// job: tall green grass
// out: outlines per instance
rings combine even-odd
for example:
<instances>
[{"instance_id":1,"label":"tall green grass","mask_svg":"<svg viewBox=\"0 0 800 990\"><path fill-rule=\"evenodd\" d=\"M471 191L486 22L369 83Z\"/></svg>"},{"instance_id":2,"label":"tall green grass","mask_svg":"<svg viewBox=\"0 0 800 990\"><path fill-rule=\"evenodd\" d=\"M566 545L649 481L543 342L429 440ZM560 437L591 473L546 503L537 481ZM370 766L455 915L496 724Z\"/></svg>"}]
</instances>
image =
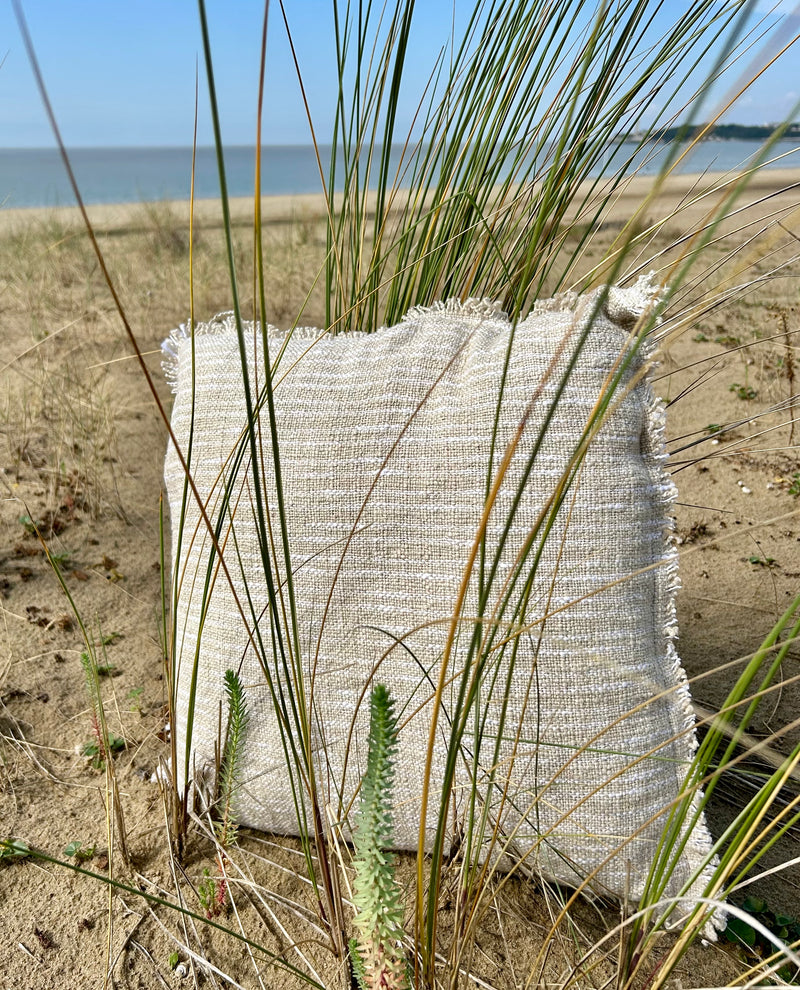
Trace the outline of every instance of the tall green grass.
<instances>
[{"instance_id":1,"label":"tall green grass","mask_svg":"<svg viewBox=\"0 0 800 990\"><path fill-rule=\"evenodd\" d=\"M331 161L319 164L327 211L325 280L327 330L369 331L398 320L410 307L449 297L491 297L518 320L541 298L568 288L584 289L626 279L654 232L642 223L652 200L683 154L683 145L673 145L647 199L605 255L586 266L594 232L627 179L627 167L652 133L680 119L688 141L697 140L692 121L709 118L709 90L754 43L753 4L705 0L685 5L659 38L650 27L657 4L639 0L603 0L590 8L575 0L475 3L462 36L447 39L426 81L410 77L415 5L409 0L381 4L333 2L338 81ZM477 777L467 807L461 865L453 868L444 857L456 762L486 719L486 686L503 655L507 671L491 690L501 697L509 691L522 631L531 623L530 596L539 558L600 427L621 397L627 368L661 316L667 333L684 318L670 304L702 265L702 253L748 184L746 174L722 183L705 223L662 262L663 301L636 327L628 354L615 369L505 585L499 587L500 556L525 486L521 483L502 526L499 547L488 545L486 527L516 448L493 449L486 471L486 507L470 553L439 668L432 673L435 712L425 766L430 781L435 732L445 732L448 754L442 795L422 792L419 836L432 821L435 837L431 856L420 850L407 898L406 948L417 987L467 983L481 927L493 898L513 880L494 878L482 856L509 841L495 830L480 803ZM292 783L303 867L317 919L300 904L288 915L299 963L289 967L317 986L315 954L299 947L310 936L346 963L352 908L347 892L349 856L324 804L325 760L314 744L314 689L296 605L273 388L277 355L270 351L257 152L252 279L263 363L255 380L248 365L239 276L235 265L211 39L204 2L199 0L203 55L216 142L230 281L230 301L237 327L247 419L240 446L232 451L223 498L212 512L192 483L192 443L181 453L186 473L183 510L195 499L212 545L202 596L213 596L216 581L231 581L221 548L231 534L233 479L249 476L268 608L246 596L239 600L240 619L250 630L282 735L286 771ZM652 955L676 905L664 895L688 828L738 757L737 745L800 632L798 597L744 670L722 711L716 714L688 772L684 792L672 806L641 905L614 933L617 986L662 985L731 887L757 865L762 852L800 819L796 798L776 813L776 800L800 757L797 749L768 777L719 842L706 895L657 966ZM553 908L553 924L528 970L527 985L538 984L580 892L591 887L589 878ZM563 985L593 983L593 972L608 958L610 944L601 938L563 977ZM567 387L583 341L578 341L521 476L528 478ZM180 852L193 821L190 791L173 785L171 831ZM416 85L420 100L411 133L399 121L400 95ZM173 770L192 777L192 701L184 751L173 751ZM612 175L591 176L610 150L630 148L626 162ZM444 936L439 922L445 891L457 890L456 921ZM175 719L178 631L171 629L170 701ZM264 10L257 143L268 62ZM477 620L464 609L470 583L478 587ZM266 476L274 477L274 501L265 497ZM193 682L197 677L202 641L194 649ZM291 10L279 5L291 41ZM623 139L635 130L641 142L631 149ZM185 592L174 574L172 598ZM265 948L270 964L286 964ZM125 325L141 361L135 332ZM453 699L443 714L445 687ZM234 937L257 946L238 929ZM687 83L698 90L686 101Z\"/></svg>"},{"instance_id":2,"label":"tall green grass","mask_svg":"<svg viewBox=\"0 0 800 990\"><path fill-rule=\"evenodd\" d=\"M413 3L336 5L336 42L340 84L330 165L326 176L330 215L326 277L329 325L366 330L397 321L410 307L449 297L487 297L500 301L513 319L526 314L536 298L570 287L587 288L599 280L592 271L577 278L577 267L595 226L624 183L631 165L653 135L680 120L683 140L697 140L692 124L703 113L714 119L723 108L710 109L708 91L747 44L744 26L752 5L706 1L683 5L663 35L653 30L652 19L663 5L627 0L587 4L536 0L522 4L486 2L475 4L462 36L450 38L424 89L417 83L420 100L412 135L398 123L398 94L414 87L406 70ZM690 150L676 142L669 151L652 191ZM613 279L635 239L628 231L613 265L603 264L605 278ZM623 160L612 174L596 176L601 165L619 151ZM695 96L684 103L700 65L707 67ZM391 160L390 151L403 148L398 162Z\"/></svg>"}]
</instances>

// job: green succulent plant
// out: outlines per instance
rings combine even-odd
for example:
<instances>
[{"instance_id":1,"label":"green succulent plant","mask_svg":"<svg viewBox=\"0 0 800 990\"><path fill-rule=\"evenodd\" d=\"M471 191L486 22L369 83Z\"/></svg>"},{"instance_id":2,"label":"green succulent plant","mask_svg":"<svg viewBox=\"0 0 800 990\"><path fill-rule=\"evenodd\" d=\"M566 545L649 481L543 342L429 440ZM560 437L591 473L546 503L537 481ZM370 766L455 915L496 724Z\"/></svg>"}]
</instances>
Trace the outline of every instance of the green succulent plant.
<instances>
[{"instance_id":1,"label":"green succulent plant","mask_svg":"<svg viewBox=\"0 0 800 990\"><path fill-rule=\"evenodd\" d=\"M350 941L350 952L354 973L362 990L377 988L406 988L409 984L403 947L403 903L394 870L394 857L387 851L392 841L392 791L395 769L394 764L397 748L397 720L392 699L386 686L377 683L372 691L370 701L370 723L367 766L361 787L361 797L354 837L356 873L354 891L356 937Z\"/></svg>"}]
</instances>

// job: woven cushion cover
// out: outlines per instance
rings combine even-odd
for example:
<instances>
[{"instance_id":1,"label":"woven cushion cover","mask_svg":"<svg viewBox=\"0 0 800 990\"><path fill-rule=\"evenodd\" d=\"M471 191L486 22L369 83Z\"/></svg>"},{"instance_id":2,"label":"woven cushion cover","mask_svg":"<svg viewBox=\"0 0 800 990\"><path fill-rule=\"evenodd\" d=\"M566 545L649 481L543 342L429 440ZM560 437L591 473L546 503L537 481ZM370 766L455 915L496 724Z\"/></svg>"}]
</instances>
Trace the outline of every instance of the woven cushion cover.
<instances>
[{"instance_id":1,"label":"woven cushion cover","mask_svg":"<svg viewBox=\"0 0 800 990\"><path fill-rule=\"evenodd\" d=\"M416 849L432 690L460 584L485 504L490 447L512 327L503 313L487 302L448 303L409 312L400 324L369 334L322 335L319 331L269 332L272 358L285 346L275 378L275 402L303 664L313 688L315 755L333 816L350 801L365 766L368 717L365 689L374 668L398 701L401 723L395 785L395 841L398 848ZM479 751L470 724L459 761L454 796L456 819L467 803L472 770L479 776L491 817L513 841L506 849L547 876L575 885L592 872L596 889L636 899L642 890L670 802L675 799L696 744L687 682L674 647L676 568L669 513L675 490L664 469L663 410L635 357L611 414L592 443L540 555L516 656L507 718L493 783L488 784L502 699L502 675L492 691L493 665L484 677L484 737ZM527 414L522 436L488 525L487 551L496 548L515 491L566 366L590 318L589 332L526 483L484 614L490 617L520 548L559 480L636 320L652 302L653 291L644 280L630 289L611 289L599 313L596 296L548 299L515 328L498 427L495 467ZM173 569L177 569L178 754L183 753L192 664L200 642L192 770L196 779L215 759L225 669L241 669L251 716L243 754L244 778L235 798L240 823L268 831L296 834L297 826L284 752L264 675L226 580L219 572L201 622L202 589L211 545L194 499L190 496L177 560L183 473L171 443L164 472L172 516ZM195 329L194 411L190 334L183 326L165 342L165 370L176 394L171 422L178 444L187 452L193 415L192 474L213 519L226 484L235 508L235 540L224 525L225 559L248 616L243 573L257 614L268 602L257 538L252 482L246 461L235 471L229 457L239 447L246 415L235 323L225 315ZM689 838L668 892L676 893L707 856L711 840L701 818ZM433 771L433 806L438 797L456 678L444 693ZM473 579L451 664L459 672L477 605ZM246 324L251 375L264 381L258 331ZM267 453L263 488L277 535L274 482ZM269 424L264 411L260 438L269 450ZM264 643L271 647L268 619L260 621Z\"/></svg>"}]
</instances>

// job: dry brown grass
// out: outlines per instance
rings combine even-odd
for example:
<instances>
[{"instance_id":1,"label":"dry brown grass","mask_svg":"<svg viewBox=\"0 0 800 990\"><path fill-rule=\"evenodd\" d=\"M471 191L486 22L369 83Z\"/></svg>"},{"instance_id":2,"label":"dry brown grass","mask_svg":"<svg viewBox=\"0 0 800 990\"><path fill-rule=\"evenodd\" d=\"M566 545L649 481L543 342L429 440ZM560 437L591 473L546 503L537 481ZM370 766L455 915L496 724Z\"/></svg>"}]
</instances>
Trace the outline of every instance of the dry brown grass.
<instances>
[{"instance_id":1,"label":"dry brown grass","mask_svg":"<svg viewBox=\"0 0 800 990\"><path fill-rule=\"evenodd\" d=\"M31 220L21 219L0 238L0 292L5 335L0 349L0 434L4 459L17 483L25 466L36 471L45 483L48 510L66 493L82 500L93 515L123 503L114 469L119 455L115 422L134 411L131 397L120 393L111 370L117 362L130 362L116 312L84 232L77 224L31 210ZM125 224L113 222L97 230L100 243L130 321L154 366L158 365L158 347L169 329L189 319L189 228L187 204L151 203L130 208ZM324 251L324 230L320 223L303 219L271 227L264 244L268 295L276 324L294 320L320 265ZM230 307L230 287L226 271L221 225L213 219L197 221L192 258L195 312L205 318ZM245 217L237 224L237 265L244 274L252 256L252 234ZM319 289L313 291L302 321L319 323L323 312ZM252 312L252 291L242 298L246 313ZM146 398L134 401L135 412L142 413Z\"/></svg>"}]
</instances>

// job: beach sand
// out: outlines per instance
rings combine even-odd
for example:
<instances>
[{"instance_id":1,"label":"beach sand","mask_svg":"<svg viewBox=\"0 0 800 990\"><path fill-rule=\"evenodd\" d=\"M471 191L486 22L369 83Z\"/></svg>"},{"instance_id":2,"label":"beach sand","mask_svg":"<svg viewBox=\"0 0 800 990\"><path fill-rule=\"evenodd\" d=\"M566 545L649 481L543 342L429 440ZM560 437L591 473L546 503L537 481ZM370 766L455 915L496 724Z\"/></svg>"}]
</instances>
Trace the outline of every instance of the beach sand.
<instances>
[{"instance_id":1,"label":"beach sand","mask_svg":"<svg viewBox=\"0 0 800 990\"><path fill-rule=\"evenodd\" d=\"M74 841L91 851L83 868L115 877L130 888L111 897L103 884L41 861L0 863L0 988L98 988L110 966L117 988L179 985L169 963L172 932L215 960L245 987L259 986L245 945L193 924L136 896L173 897L175 889L156 769L166 757L159 535L160 483L167 435L74 209L0 211L0 250L3 254L0 420L0 837L15 836L57 858ZM797 455L800 427L791 408L767 412L800 390L799 264L775 276L774 267L798 251L798 172L764 171L752 184L748 198L759 202L734 216L704 252L702 280L690 281L675 301L685 316L685 333L665 341L655 388L669 401L670 462L679 491L677 530L681 553L680 651L701 717L718 709L746 657L757 648L800 587L800 479ZM189 313L188 203L90 207L101 247L161 402L171 400L160 369L160 343ZM318 196L264 200L270 317L278 325L293 317L325 249ZM32 529L31 520L44 529L86 629L108 670L101 683L111 732L127 743L115 762L131 860L125 866L104 805L105 779L79 751L92 737L80 628ZM709 823L717 835L752 793L753 781L800 740L799 649L793 648L782 672L783 688L770 694L750 730L764 747L718 790ZM519 881L502 893L499 918L479 940L483 957L475 962L483 978L502 988L523 979L549 924L545 898L535 884ZM660 240L678 241L702 224L706 211L723 195L716 178L679 177L640 209L637 225L658 228L656 240L639 257L646 266ZM199 320L230 307L217 202L196 203L195 312ZM245 835L242 845L264 857L261 880L278 896L309 900L292 874L300 868L296 842ZM745 967L723 943L691 954L682 978L692 986L721 986ZM744 892L764 897L773 911L800 914L798 871L796 867L759 880ZM648 195L650 180L636 178L597 225L596 241L615 237ZM239 903L250 933L270 944L287 943L261 907L261 921L243 891ZM251 203L238 199L232 206L237 228L237 259L248 282ZM194 885L214 862L207 842L195 837L182 864ZM577 908L588 938L597 937L617 909ZM764 860L765 869L800 855L796 828ZM325 317L318 289L302 322L318 323ZM568 964L565 957L548 961L548 979L556 979ZM727 258L736 246L747 270L732 274ZM265 985L295 986L278 971L267 971ZM759 418L717 434L717 426ZM187 908L201 910L190 893ZM731 302L723 293L739 286Z\"/></svg>"}]
</instances>

